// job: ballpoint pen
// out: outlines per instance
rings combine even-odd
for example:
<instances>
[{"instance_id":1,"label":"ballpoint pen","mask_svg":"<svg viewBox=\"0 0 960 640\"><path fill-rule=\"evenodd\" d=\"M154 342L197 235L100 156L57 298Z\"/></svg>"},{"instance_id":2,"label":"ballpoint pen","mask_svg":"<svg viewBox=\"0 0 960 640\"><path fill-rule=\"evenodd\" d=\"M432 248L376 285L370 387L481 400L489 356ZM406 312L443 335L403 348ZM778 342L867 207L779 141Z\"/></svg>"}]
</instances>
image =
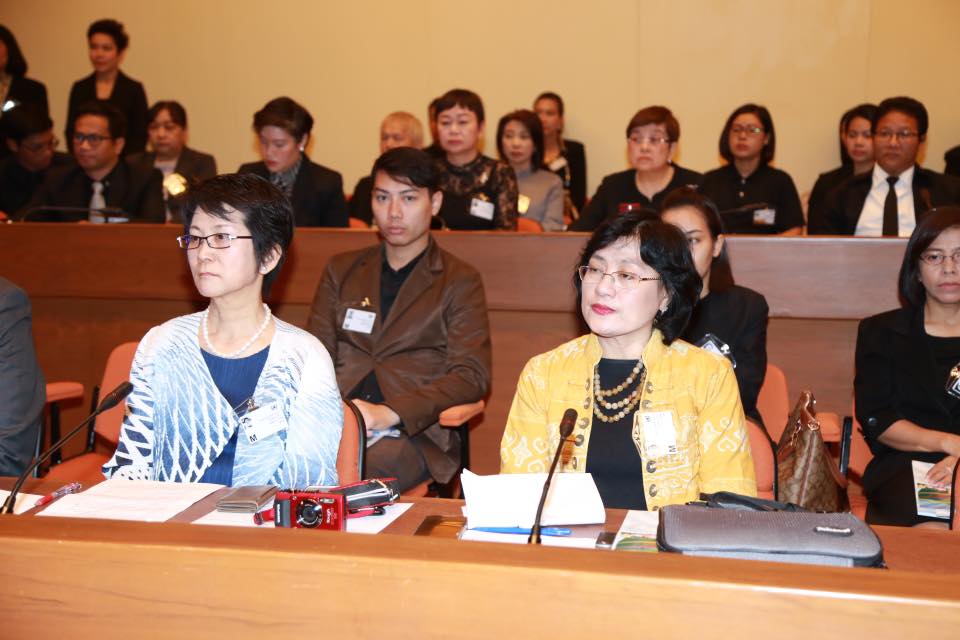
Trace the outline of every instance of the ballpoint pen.
<instances>
[{"instance_id":1,"label":"ballpoint pen","mask_svg":"<svg viewBox=\"0 0 960 640\"><path fill-rule=\"evenodd\" d=\"M475 527L471 530L493 533L517 534L524 535L530 535L531 528L515 527ZM552 527L543 527L541 530L541 535L559 537L572 535L572 530L568 528Z\"/></svg>"},{"instance_id":2,"label":"ballpoint pen","mask_svg":"<svg viewBox=\"0 0 960 640\"><path fill-rule=\"evenodd\" d=\"M51 493L41 497L37 500L34 506L36 507L43 506L63 496L70 494L79 492L82 488L81 482L73 482L62 487Z\"/></svg>"}]
</instances>

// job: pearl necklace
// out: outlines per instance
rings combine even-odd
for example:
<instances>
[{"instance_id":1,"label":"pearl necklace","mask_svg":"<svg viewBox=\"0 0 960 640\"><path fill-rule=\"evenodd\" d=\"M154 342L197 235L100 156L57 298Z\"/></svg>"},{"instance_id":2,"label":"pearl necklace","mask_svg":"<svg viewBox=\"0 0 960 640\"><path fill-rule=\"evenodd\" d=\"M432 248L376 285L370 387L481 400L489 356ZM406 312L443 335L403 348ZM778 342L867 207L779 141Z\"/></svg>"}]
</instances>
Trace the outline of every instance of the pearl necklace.
<instances>
[{"instance_id":1,"label":"pearl necklace","mask_svg":"<svg viewBox=\"0 0 960 640\"><path fill-rule=\"evenodd\" d=\"M630 413L639 402L645 376L645 370L641 360L637 364L624 382L610 390L603 390L600 385L599 366L595 367L594 384L594 415L603 422L610 423L617 422ZM627 397L615 402L609 402L603 399L622 392L634 382L639 374L640 382ZM614 411L623 407L620 411L611 416L604 414L601 410L601 406L608 411Z\"/></svg>"},{"instance_id":2,"label":"pearl necklace","mask_svg":"<svg viewBox=\"0 0 960 640\"><path fill-rule=\"evenodd\" d=\"M254 334L241 348L230 354L221 354L213 345L209 336L207 323L209 311L209 307L204 311L201 322L202 335L209 352L218 357L229 359L236 358L245 352L263 333L269 324L272 314L268 305L264 302L263 306L265 317L257 330Z\"/></svg>"}]
</instances>

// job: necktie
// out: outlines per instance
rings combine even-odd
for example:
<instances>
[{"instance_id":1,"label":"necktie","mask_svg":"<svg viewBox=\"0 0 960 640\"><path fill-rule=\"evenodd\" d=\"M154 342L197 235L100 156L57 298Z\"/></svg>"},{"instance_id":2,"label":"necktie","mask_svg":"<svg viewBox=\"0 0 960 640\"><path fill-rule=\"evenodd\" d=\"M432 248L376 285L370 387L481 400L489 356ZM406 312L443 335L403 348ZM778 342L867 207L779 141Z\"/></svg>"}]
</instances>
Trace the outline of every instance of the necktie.
<instances>
[{"instance_id":1,"label":"necktie","mask_svg":"<svg viewBox=\"0 0 960 640\"><path fill-rule=\"evenodd\" d=\"M898 236L898 205L895 187L898 177L896 176L890 176L886 179L889 185L889 189L884 204L882 234L884 236Z\"/></svg>"},{"instance_id":2,"label":"necktie","mask_svg":"<svg viewBox=\"0 0 960 640\"><path fill-rule=\"evenodd\" d=\"M103 193L104 187L103 182L95 181L91 183L93 192L89 204L90 211L88 220L92 223L101 223L105 222L105 218L101 210L107 207Z\"/></svg>"}]
</instances>

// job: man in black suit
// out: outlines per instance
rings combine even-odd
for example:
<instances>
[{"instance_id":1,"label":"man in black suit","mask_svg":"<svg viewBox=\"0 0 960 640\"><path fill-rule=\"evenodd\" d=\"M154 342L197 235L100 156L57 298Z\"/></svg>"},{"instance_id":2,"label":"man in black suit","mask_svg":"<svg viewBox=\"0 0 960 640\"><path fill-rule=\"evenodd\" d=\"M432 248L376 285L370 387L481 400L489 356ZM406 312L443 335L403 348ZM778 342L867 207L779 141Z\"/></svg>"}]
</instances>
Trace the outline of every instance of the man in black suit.
<instances>
[{"instance_id":1,"label":"man in black suit","mask_svg":"<svg viewBox=\"0 0 960 640\"><path fill-rule=\"evenodd\" d=\"M956 146L946 152L944 156L945 164L944 174L960 177L960 146Z\"/></svg>"},{"instance_id":2,"label":"man in black suit","mask_svg":"<svg viewBox=\"0 0 960 640\"><path fill-rule=\"evenodd\" d=\"M33 105L21 105L8 112L1 121L6 148L12 154L0 161L0 212L9 216L23 207L31 198L49 169L73 164L69 155L55 151L57 141L52 131L52 122L46 114Z\"/></svg>"},{"instance_id":3,"label":"man in black suit","mask_svg":"<svg viewBox=\"0 0 960 640\"><path fill-rule=\"evenodd\" d=\"M142 163L131 163L120 157L125 143L125 118L121 112L107 102L93 102L79 108L73 128L73 149L76 165L57 168L49 171L40 187L19 215L31 221L73 222L83 220L96 223L107 222L164 222L164 208L162 192L162 174L157 170Z\"/></svg>"},{"instance_id":4,"label":"man in black suit","mask_svg":"<svg viewBox=\"0 0 960 640\"><path fill-rule=\"evenodd\" d=\"M46 395L44 378L37 362L31 328L31 312L29 300L24 292L10 282L0 277L0 476L15 476L21 474L31 459L37 442Z\"/></svg>"},{"instance_id":5,"label":"man in black suit","mask_svg":"<svg viewBox=\"0 0 960 640\"><path fill-rule=\"evenodd\" d=\"M928 126L928 114L923 104L910 97L887 98L880 103L872 128L876 161L872 171L849 178L829 193L822 217L812 218L808 221L808 234L874 236L910 236L919 218L936 206L960 203L960 181L916 165L920 145L924 142Z\"/></svg>"}]
</instances>

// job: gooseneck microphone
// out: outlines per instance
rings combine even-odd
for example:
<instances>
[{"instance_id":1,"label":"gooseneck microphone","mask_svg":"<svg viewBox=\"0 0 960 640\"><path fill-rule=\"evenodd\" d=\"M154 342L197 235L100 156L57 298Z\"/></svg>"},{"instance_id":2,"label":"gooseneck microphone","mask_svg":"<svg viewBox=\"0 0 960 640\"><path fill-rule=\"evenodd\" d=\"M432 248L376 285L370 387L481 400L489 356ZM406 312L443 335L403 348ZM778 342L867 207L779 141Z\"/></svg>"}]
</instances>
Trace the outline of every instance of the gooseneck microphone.
<instances>
[{"instance_id":1,"label":"gooseneck microphone","mask_svg":"<svg viewBox=\"0 0 960 640\"><path fill-rule=\"evenodd\" d=\"M542 514L553 476L565 444L573 431L578 415L575 409L569 408L564 413L559 426L560 439L545 482L536 513L535 519L528 540L528 544L541 544L541 524Z\"/></svg>"},{"instance_id":2,"label":"gooseneck microphone","mask_svg":"<svg viewBox=\"0 0 960 640\"><path fill-rule=\"evenodd\" d=\"M106 396L99 404L95 411L83 421L45 451L40 456L36 457L23 473L19 476L16 483L0 509L0 514L13 514L17 495L26 479L32 472L78 433L92 420L102 413L114 407L130 394L134 386L128 381L124 381Z\"/></svg>"}]
</instances>

